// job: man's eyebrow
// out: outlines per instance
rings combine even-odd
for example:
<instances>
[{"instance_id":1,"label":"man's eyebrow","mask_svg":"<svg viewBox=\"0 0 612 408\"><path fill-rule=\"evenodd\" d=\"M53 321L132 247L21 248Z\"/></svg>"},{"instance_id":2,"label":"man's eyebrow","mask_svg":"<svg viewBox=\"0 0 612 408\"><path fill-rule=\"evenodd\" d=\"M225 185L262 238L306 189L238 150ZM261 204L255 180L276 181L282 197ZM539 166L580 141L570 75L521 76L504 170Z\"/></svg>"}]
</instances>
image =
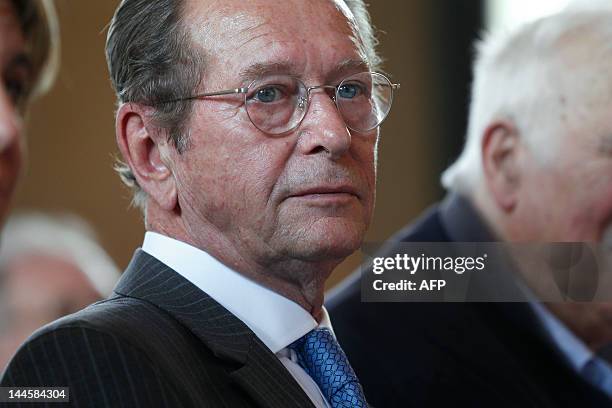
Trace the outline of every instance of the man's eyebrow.
<instances>
[{"instance_id":1,"label":"man's eyebrow","mask_svg":"<svg viewBox=\"0 0 612 408\"><path fill-rule=\"evenodd\" d=\"M281 62L259 63L255 63L247 67L240 71L240 78L245 82L249 82L268 75L281 74L296 76L300 75L294 64L289 61L279 61ZM344 75L351 73L365 72L370 70L369 65L361 59L346 59L339 64L326 75L330 79L340 79Z\"/></svg>"},{"instance_id":2,"label":"man's eyebrow","mask_svg":"<svg viewBox=\"0 0 612 408\"><path fill-rule=\"evenodd\" d=\"M281 61L279 62L259 63L255 63L241 70L239 75L242 81L252 81L268 75L280 74L284 74L297 76L300 73L296 72L295 65L288 61Z\"/></svg>"},{"instance_id":3,"label":"man's eyebrow","mask_svg":"<svg viewBox=\"0 0 612 408\"><path fill-rule=\"evenodd\" d=\"M340 80L342 76L349 74L354 74L362 72L366 72L370 71L370 67L364 60L360 59L346 59L339 64L329 73L328 78L330 79L335 78L333 79L339 78Z\"/></svg>"}]
</instances>

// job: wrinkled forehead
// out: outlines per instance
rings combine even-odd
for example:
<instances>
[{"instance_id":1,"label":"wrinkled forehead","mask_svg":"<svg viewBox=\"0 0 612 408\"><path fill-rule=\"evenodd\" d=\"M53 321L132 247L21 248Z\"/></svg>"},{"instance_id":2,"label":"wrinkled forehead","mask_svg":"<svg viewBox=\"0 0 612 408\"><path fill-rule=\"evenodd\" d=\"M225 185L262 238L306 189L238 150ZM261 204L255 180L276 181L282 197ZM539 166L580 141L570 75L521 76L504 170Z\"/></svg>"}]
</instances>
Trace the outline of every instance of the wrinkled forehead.
<instances>
[{"instance_id":1,"label":"wrinkled forehead","mask_svg":"<svg viewBox=\"0 0 612 408\"><path fill-rule=\"evenodd\" d=\"M185 18L194 43L202 47L205 53L220 58L230 58L262 44L273 48L291 44L297 49L308 43L314 44L322 49L332 44L338 45L338 38L344 38L348 46L354 50L358 57L366 61L366 56L353 14L343 0L287 0L283 1L273 0L231 0L227 1L213 0L206 2L191 0L185 12Z\"/></svg>"},{"instance_id":2,"label":"wrinkled forehead","mask_svg":"<svg viewBox=\"0 0 612 408\"><path fill-rule=\"evenodd\" d=\"M356 34L356 28L354 15L344 0L286 0L282 1L274 0L204 0L188 0L186 4L185 17L188 22L200 27L214 28L216 32L209 32L209 35L224 36L232 33L232 29L240 28L245 30L252 29L265 25L281 30L289 30L298 32L321 23L335 21L337 29L347 34ZM339 19L344 20L343 24L339 24Z\"/></svg>"},{"instance_id":3,"label":"wrinkled forehead","mask_svg":"<svg viewBox=\"0 0 612 408\"><path fill-rule=\"evenodd\" d=\"M612 30L609 23L612 13L605 16L599 16L576 26L566 30L555 38L551 45L550 57L543 61L549 65L548 69L566 82L569 90L587 99L593 97L609 103L612 101L612 75L610 74L612 66Z\"/></svg>"},{"instance_id":4,"label":"wrinkled forehead","mask_svg":"<svg viewBox=\"0 0 612 408\"><path fill-rule=\"evenodd\" d=\"M561 106L566 111L570 126L588 134L592 134L600 141L609 146L610 135L612 134L612 122L609 118L612 113L612 44L610 44L611 35L603 36L591 30L585 29L572 32L573 36L564 36L557 44L556 53L548 63L548 71L551 78L550 83L559 94L562 101Z\"/></svg>"}]
</instances>

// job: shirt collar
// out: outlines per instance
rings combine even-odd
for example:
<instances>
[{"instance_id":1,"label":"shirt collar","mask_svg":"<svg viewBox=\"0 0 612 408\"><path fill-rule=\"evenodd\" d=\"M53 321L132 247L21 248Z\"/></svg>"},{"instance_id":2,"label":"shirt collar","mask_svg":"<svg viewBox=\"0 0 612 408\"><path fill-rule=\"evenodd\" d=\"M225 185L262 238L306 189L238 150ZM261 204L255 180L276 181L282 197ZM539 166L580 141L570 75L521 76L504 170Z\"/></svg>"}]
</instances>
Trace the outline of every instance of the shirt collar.
<instances>
[{"instance_id":1,"label":"shirt collar","mask_svg":"<svg viewBox=\"0 0 612 408\"><path fill-rule=\"evenodd\" d=\"M555 316L543 305L539 301L531 300L530 305L538 317L542 325L545 327L545 331L549 337L566 359L577 372L580 372L584 366L594 355L592 351L576 336Z\"/></svg>"},{"instance_id":2,"label":"shirt collar","mask_svg":"<svg viewBox=\"0 0 612 408\"><path fill-rule=\"evenodd\" d=\"M323 308L323 318L320 326L310 313L293 301L253 281L228 267L204 251L178 240L150 231L145 234L142 250L164 263L210 296L248 326L255 334L272 352L276 353L318 326L331 328L327 312Z\"/></svg>"},{"instance_id":3,"label":"shirt collar","mask_svg":"<svg viewBox=\"0 0 612 408\"><path fill-rule=\"evenodd\" d=\"M456 193L449 193L440 206L441 218L451 240L457 242L489 242L498 241L491 229L475 207L468 198Z\"/></svg>"}]
</instances>

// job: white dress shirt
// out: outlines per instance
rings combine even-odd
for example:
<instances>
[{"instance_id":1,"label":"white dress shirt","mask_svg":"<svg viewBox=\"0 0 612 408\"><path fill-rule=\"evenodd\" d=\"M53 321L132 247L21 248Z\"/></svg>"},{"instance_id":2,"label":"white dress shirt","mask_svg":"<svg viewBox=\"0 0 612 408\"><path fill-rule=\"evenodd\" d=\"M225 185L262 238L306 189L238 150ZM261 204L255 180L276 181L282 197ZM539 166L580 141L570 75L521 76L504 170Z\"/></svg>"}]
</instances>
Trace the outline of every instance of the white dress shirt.
<instances>
[{"instance_id":1,"label":"white dress shirt","mask_svg":"<svg viewBox=\"0 0 612 408\"><path fill-rule=\"evenodd\" d=\"M236 272L205 252L188 244L154 232L147 232L141 249L171 268L210 296L248 326L255 334L279 359L303 389L317 408L330 408L315 381L299 366L296 353L287 347L296 340L317 327L327 328L333 333L327 312L323 307L323 318L320 324L300 305Z\"/></svg>"}]
</instances>

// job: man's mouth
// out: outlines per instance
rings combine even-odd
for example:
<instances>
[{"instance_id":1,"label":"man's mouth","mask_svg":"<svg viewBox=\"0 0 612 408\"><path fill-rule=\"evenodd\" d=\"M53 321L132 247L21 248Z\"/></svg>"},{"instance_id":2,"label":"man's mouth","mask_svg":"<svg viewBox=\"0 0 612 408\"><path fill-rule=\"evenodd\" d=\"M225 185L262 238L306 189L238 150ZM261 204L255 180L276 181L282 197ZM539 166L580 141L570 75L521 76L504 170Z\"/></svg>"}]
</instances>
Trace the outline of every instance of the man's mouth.
<instances>
[{"instance_id":1,"label":"man's mouth","mask_svg":"<svg viewBox=\"0 0 612 408\"><path fill-rule=\"evenodd\" d=\"M347 185L342 185L340 186L318 186L302 189L289 195L286 199L296 199L309 200L315 202L338 202L347 201L355 199L359 199L359 195L354 187Z\"/></svg>"}]
</instances>

